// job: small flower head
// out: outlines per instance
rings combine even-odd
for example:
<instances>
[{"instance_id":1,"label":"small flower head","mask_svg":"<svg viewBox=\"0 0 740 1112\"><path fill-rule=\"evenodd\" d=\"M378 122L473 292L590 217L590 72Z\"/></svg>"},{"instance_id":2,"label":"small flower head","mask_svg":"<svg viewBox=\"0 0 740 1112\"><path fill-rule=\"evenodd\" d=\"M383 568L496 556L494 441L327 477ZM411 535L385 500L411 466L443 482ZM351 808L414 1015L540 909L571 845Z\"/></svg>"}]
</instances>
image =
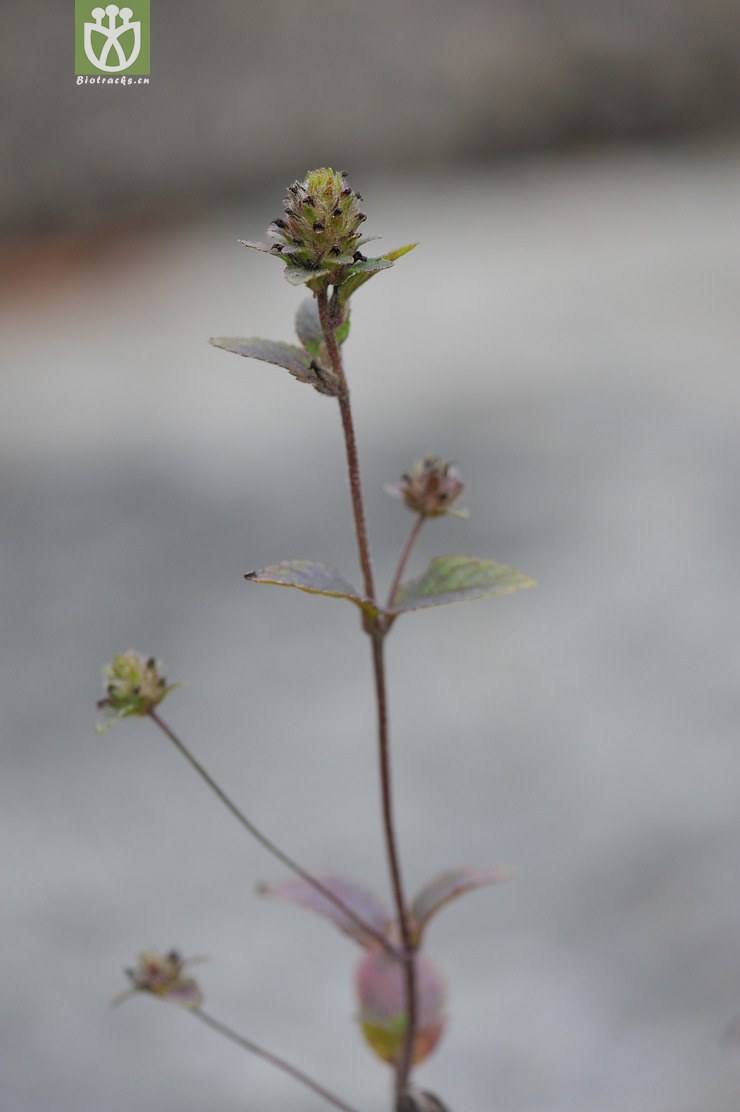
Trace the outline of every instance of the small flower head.
<instances>
[{"instance_id":1,"label":"small flower head","mask_svg":"<svg viewBox=\"0 0 740 1112\"><path fill-rule=\"evenodd\" d=\"M96 704L103 712L95 730L100 734L105 733L117 720L131 715L144 716L156 707L179 683L169 685L161 671L161 666L154 657L146 659L134 650L114 657L111 663L103 668L103 674L106 680L106 695Z\"/></svg>"},{"instance_id":2,"label":"small flower head","mask_svg":"<svg viewBox=\"0 0 740 1112\"><path fill-rule=\"evenodd\" d=\"M464 484L457 468L454 463L429 454L423 460L415 462L410 473L404 474L399 484L389 484L385 487L386 491L396 497L401 498L409 509L423 517L437 517L450 514L461 517L467 517L467 510L460 508L454 508L454 504L464 489Z\"/></svg>"},{"instance_id":3,"label":"small flower head","mask_svg":"<svg viewBox=\"0 0 740 1112\"><path fill-rule=\"evenodd\" d=\"M315 292L329 285L338 287L351 278L357 286L374 272L392 266L392 258L365 259L358 248L378 236L363 237L359 227L367 218L360 209L361 195L350 188L346 172L324 167L308 172L303 181L296 181L288 187L282 215L272 222L268 230L272 243L241 241L244 245L280 257L286 264L286 277L294 284L307 283Z\"/></svg>"},{"instance_id":4,"label":"small flower head","mask_svg":"<svg viewBox=\"0 0 740 1112\"><path fill-rule=\"evenodd\" d=\"M359 208L360 196L351 189L345 173L324 168L308 172L304 181L296 181L289 187L284 203L284 215L271 224L268 233L276 242L277 253L292 256L292 261L308 269L317 270L326 267L335 270L352 262L362 236L359 227L366 218Z\"/></svg>"},{"instance_id":5,"label":"small flower head","mask_svg":"<svg viewBox=\"0 0 740 1112\"><path fill-rule=\"evenodd\" d=\"M166 955L154 950L148 950L139 954L137 965L125 971L133 987L115 998L114 1003L118 1003L139 992L147 992L193 1010L202 1004L202 993L195 979L184 975L185 968L200 958L183 959L177 950L171 950Z\"/></svg>"}]
</instances>

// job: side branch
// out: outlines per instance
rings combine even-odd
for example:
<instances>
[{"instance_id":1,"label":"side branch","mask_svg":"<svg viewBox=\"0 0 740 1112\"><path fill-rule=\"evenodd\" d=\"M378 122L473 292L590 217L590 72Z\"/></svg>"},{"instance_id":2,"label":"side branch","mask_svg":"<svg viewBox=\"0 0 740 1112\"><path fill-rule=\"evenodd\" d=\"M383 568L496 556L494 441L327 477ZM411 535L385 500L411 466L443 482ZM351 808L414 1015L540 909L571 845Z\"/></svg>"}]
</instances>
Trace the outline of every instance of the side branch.
<instances>
[{"instance_id":1,"label":"side branch","mask_svg":"<svg viewBox=\"0 0 740 1112\"><path fill-rule=\"evenodd\" d=\"M397 952L385 936L364 920L320 881L314 877L275 844L254 825L224 791L182 741L153 708L148 715L245 830L273 856L337 908L366 933L373 937L387 953L395 957Z\"/></svg>"},{"instance_id":2,"label":"side branch","mask_svg":"<svg viewBox=\"0 0 740 1112\"><path fill-rule=\"evenodd\" d=\"M207 1026L214 1030L237 1045L255 1055L285 1073L311 1090L327 1102L343 1112L358 1112L355 1108L349 1105L297 1068L286 1061L240 1035L207 1013L199 1009L193 1009L191 1013Z\"/></svg>"}]
</instances>

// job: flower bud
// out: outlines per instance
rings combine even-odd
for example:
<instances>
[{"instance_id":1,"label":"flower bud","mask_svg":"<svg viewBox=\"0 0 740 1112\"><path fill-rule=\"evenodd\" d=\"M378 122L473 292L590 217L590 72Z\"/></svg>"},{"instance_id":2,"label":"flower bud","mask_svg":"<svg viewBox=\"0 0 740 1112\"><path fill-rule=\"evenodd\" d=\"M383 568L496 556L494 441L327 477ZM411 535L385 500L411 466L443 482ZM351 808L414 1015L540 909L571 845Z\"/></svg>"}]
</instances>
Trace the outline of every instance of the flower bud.
<instances>
[{"instance_id":1,"label":"flower bud","mask_svg":"<svg viewBox=\"0 0 740 1112\"><path fill-rule=\"evenodd\" d=\"M463 517L467 517L467 510L453 508L455 502L464 489L464 484L457 468L454 463L429 454L423 460L414 462L411 472L403 475L400 483L386 485L385 490L394 496L401 498L409 509L423 517L437 517L449 514Z\"/></svg>"},{"instance_id":2,"label":"flower bud","mask_svg":"<svg viewBox=\"0 0 740 1112\"><path fill-rule=\"evenodd\" d=\"M199 1007L202 1001L202 993L195 979L184 975L185 967L200 958L183 959L177 950L172 949L166 955L154 950L148 950L139 954L136 967L125 971L132 984L132 988L115 999L115 1004L139 992L147 992L192 1009Z\"/></svg>"},{"instance_id":3,"label":"flower bud","mask_svg":"<svg viewBox=\"0 0 740 1112\"><path fill-rule=\"evenodd\" d=\"M356 986L359 1005L359 1019L364 1037L377 1055L383 1060L394 1065L399 1062L403 1049L406 1026L405 1003L405 979L402 962L378 948L369 949L359 964L356 975ZM417 1012L412 1060L414 1064L421 1062L434 1050L442 1035L446 1019L444 1008L446 997L445 984L436 966L425 954L417 953L415 957Z\"/></svg>"},{"instance_id":4,"label":"flower bud","mask_svg":"<svg viewBox=\"0 0 740 1112\"><path fill-rule=\"evenodd\" d=\"M161 672L161 665L152 657L146 659L134 650L115 656L110 664L102 669L106 682L106 694L96 705L104 712L95 728L98 733L105 733L117 720L131 715L144 716L156 707L179 683L169 685Z\"/></svg>"}]
</instances>

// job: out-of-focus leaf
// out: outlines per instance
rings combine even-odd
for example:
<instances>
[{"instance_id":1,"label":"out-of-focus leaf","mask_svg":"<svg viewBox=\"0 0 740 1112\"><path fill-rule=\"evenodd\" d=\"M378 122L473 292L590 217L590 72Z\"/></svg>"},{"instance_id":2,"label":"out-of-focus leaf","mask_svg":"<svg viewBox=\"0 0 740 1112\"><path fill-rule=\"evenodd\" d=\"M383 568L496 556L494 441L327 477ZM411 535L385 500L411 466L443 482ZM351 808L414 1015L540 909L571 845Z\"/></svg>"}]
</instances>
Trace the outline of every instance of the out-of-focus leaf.
<instances>
[{"instance_id":1,"label":"out-of-focus leaf","mask_svg":"<svg viewBox=\"0 0 740 1112\"><path fill-rule=\"evenodd\" d=\"M513 870L505 866L489 867L460 866L441 873L425 884L413 899L410 909L413 928L418 942L429 920L441 907L465 893L483 887L506 882L514 876Z\"/></svg>"},{"instance_id":2,"label":"out-of-focus leaf","mask_svg":"<svg viewBox=\"0 0 740 1112\"><path fill-rule=\"evenodd\" d=\"M341 324L336 329L335 333L338 344L342 345L348 337L350 329L350 317L349 310L347 307L345 318Z\"/></svg>"},{"instance_id":3,"label":"out-of-focus leaf","mask_svg":"<svg viewBox=\"0 0 740 1112\"><path fill-rule=\"evenodd\" d=\"M534 586L535 582L531 577L508 566L489 560L463 556L442 556L433 558L422 575L400 586L395 595L390 610L397 613L438 605L510 593L520 589Z\"/></svg>"},{"instance_id":4,"label":"out-of-focus leaf","mask_svg":"<svg viewBox=\"0 0 740 1112\"><path fill-rule=\"evenodd\" d=\"M302 344L314 357L318 357L323 339L316 298L307 298L301 302L295 317L295 326L297 334Z\"/></svg>"},{"instance_id":5,"label":"out-of-focus leaf","mask_svg":"<svg viewBox=\"0 0 740 1112\"><path fill-rule=\"evenodd\" d=\"M356 986L358 1002L358 1016L363 1034L374 1052L384 1061L396 1065L402 1053L407 1022L405 1011L405 979L402 963L374 946L361 959L356 974ZM412 1057L414 1063L420 1063L434 1050L444 1031L446 1016L446 986L439 970L426 953L420 952L415 958L416 981L416 1029Z\"/></svg>"},{"instance_id":6,"label":"out-of-focus leaf","mask_svg":"<svg viewBox=\"0 0 740 1112\"><path fill-rule=\"evenodd\" d=\"M198 1009L202 1003L203 999L202 993L196 980L192 978L186 978L166 993L166 999L174 1003L189 1009Z\"/></svg>"},{"instance_id":7,"label":"out-of-focus leaf","mask_svg":"<svg viewBox=\"0 0 740 1112\"><path fill-rule=\"evenodd\" d=\"M105 735L120 719L131 713L130 708L121 708L105 707L100 714L95 726L95 731L96 735L101 736Z\"/></svg>"},{"instance_id":8,"label":"out-of-focus leaf","mask_svg":"<svg viewBox=\"0 0 740 1112\"><path fill-rule=\"evenodd\" d=\"M260 884L257 889L261 894L281 899L298 905L319 914L364 947L378 944L372 932L384 936L392 918L383 903L373 892L350 880L334 875L319 875L316 879L372 930L365 930L343 910L305 881L297 877L291 877L281 881Z\"/></svg>"},{"instance_id":9,"label":"out-of-focus leaf","mask_svg":"<svg viewBox=\"0 0 740 1112\"><path fill-rule=\"evenodd\" d=\"M323 351L323 337L316 298L308 298L302 302L296 314L295 323L296 331L299 338L304 346L314 358L320 358ZM340 345L345 341L349 333L349 312L347 309L345 318L336 329L335 336Z\"/></svg>"},{"instance_id":10,"label":"out-of-focus leaf","mask_svg":"<svg viewBox=\"0 0 740 1112\"><path fill-rule=\"evenodd\" d=\"M270 363L284 368L299 381L312 385L321 393L335 395L331 374L319 370L310 353L296 345L253 337L248 338L236 337L216 337L210 339L210 343L219 348L247 357Z\"/></svg>"}]
</instances>

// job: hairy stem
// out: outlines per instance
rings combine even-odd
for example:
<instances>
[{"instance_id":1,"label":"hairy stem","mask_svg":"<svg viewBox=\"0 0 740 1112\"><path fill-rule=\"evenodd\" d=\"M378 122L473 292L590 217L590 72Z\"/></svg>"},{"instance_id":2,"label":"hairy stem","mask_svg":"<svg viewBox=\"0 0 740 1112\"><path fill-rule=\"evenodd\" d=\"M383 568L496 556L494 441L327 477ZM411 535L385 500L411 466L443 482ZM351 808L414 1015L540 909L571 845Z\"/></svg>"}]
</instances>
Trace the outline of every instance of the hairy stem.
<instances>
[{"instance_id":1,"label":"hairy stem","mask_svg":"<svg viewBox=\"0 0 740 1112\"><path fill-rule=\"evenodd\" d=\"M403 948L401 960L403 965L406 1022L404 1040L396 1074L397 1096L406 1089L411 1070L416 1028L416 984L415 951L401 874L394 821L384 654L384 631L377 629L372 636L373 669L377 704L378 730L378 751L380 770L383 827L390 875Z\"/></svg>"},{"instance_id":2,"label":"hairy stem","mask_svg":"<svg viewBox=\"0 0 740 1112\"><path fill-rule=\"evenodd\" d=\"M247 1039L207 1013L199 1009L192 1009L191 1013L206 1025L242 1048L254 1054L263 1060L277 1068L308 1088L327 1102L343 1112L357 1112L357 1110L286 1061Z\"/></svg>"},{"instance_id":3,"label":"hairy stem","mask_svg":"<svg viewBox=\"0 0 740 1112\"><path fill-rule=\"evenodd\" d=\"M390 753L384 659L385 618L381 617L372 621L365 619L364 628L371 639L378 729L378 746L383 830L396 914L401 935L402 953L396 956L403 966L406 1023L402 1051L396 1069L396 1103L406 1089L411 1071L416 1029L416 985L415 952L402 880L395 828L392 797ZM360 471L348 389L340 351L335 334L336 322L333 318L326 290L315 293L324 340L338 388L338 398L344 436L355 530L366 598L377 606L361 486Z\"/></svg>"},{"instance_id":4,"label":"hairy stem","mask_svg":"<svg viewBox=\"0 0 740 1112\"><path fill-rule=\"evenodd\" d=\"M375 590L366 519L362 495L359 463L347 382L344 372L341 354L335 333L335 325L332 319L326 290L316 293L322 332L339 390L338 396L347 460L351 499L359 557L362 572L365 596L370 601L375 601Z\"/></svg>"},{"instance_id":5,"label":"hairy stem","mask_svg":"<svg viewBox=\"0 0 740 1112\"><path fill-rule=\"evenodd\" d=\"M155 709L150 709L148 715L245 830L273 856L336 907L356 925L378 942L388 954L396 957L396 951L386 937L364 920L328 888L304 869L277 846L254 825L231 799L195 757L186 745L160 716Z\"/></svg>"}]
</instances>

